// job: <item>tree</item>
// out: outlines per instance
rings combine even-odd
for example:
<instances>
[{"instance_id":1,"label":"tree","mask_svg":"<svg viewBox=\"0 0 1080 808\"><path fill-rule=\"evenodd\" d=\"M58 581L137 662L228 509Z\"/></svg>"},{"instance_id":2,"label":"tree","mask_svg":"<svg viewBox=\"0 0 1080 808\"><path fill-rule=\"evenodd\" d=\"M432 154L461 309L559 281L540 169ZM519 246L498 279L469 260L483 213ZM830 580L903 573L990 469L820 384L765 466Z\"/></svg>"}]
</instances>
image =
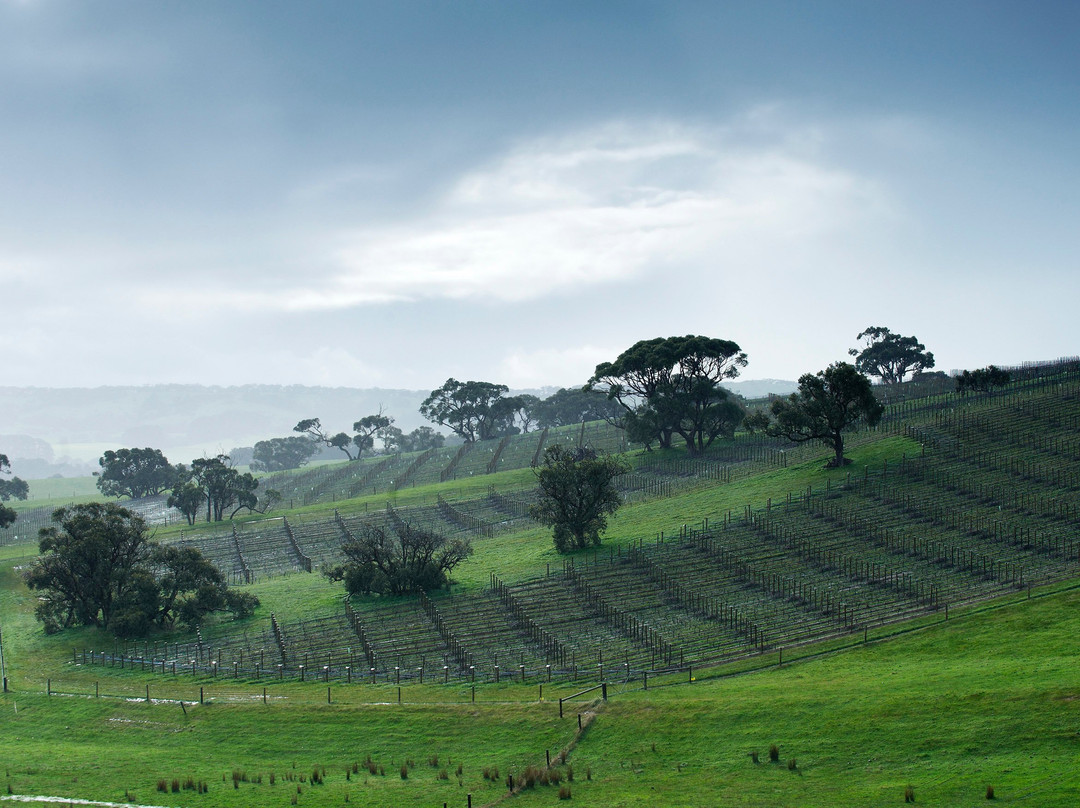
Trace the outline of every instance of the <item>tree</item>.
<instances>
[{"instance_id":1,"label":"tree","mask_svg":"<svg viewBox=\"0 0 1080 808\"><path fill-rule=\"evenodd\" d=\"M250 467L256 472L272 472L299 468L307 464L319 451L318 445L311 439L299 435L260 441L255 444Z\"/></svg>"},{"instance_id":2,"label":"tree","mask_svg":"<svg viewBox=\"0 0 1080 808\"><path fill-rule=\"evenodd\" d=\"M538 426L546 428L579 424L585 421L607 420L612 421L618 419L624 411L617 401L611 400L601 391L579 388L562 388L552 395L541 401L537 408L537 418Z\"/></svg>"},{"instance_id":3,"label":"tree","mask_svg":"<svg viewBox=\"0 0 1080 808\"><path fill-rule=\"evenodd\" d=\"M775 437L784 437L796 442L819 440L834 450L834 458L828 463L829 467L839 467L849 462L844 456L844 431L861 422L872 427L879 422L884 408L875 397L869 380L850 363L836 362L816 374L804 374L799 380L799 390L788 397L775 399L771 405L772 421L763 412L748 421L749 426L765 426L766 433Z\"/></svg>"},{"instance_id":4,"label":"tree","mask_svg":"<svg viewBox=\"0 0 1080 808\"><path fill-rule=\"evenodd\" d=\"M516 415L518 424L522 433L527 433L538 425L541 400L537 396L530 394L523 394L515 397L518 402L518 407Z\"/></svg>"},{"instance_id":5,"label":"tree","mask_svg":"<svg viewBox=\"0 0 1080 808\"><path fill-rule=\"evenodd\" d=\"M250 593L236 591L229 588L223 574L196 548L161 545L155 547L150 561L158 573L157 586L159 594L157 610L153 618L158 625L167 626L177 622L189 629L199 626L211 612L230 612L236 620L250 616L259 604L258 598Z\"/></svg>"},{"instance_id":6,"label":"tree","mask_svg":"<svg viewBox=\"0 0 1080 808\"><path fill-rule=\"evenodd\" d=\"M586 390L600 390L624 409L620 424L628 429L628 433L647 445L656 439L661 448L669 448L674 434L684 438L689 455L701 455L720 435L731 435L743 416L720 383L724 379L734 378L748 362L746 355L733 341L689 335L640 341L625 351L613 362L599 364L586 386Z\"/></svg>"},{"instance_id":7,"label":"tree","mask_svg":"<svg viewBox=\"0 0 1080 808\"><path fill-rule=\"evenodd\" d=\"M381 433L385 452L414 452L443 447L445 441L445 436L428 426L421 426L408 433L404 433L396 427L390 426Z\"/></svg>"},{"instance_id":8,"label":"tree","mask_svg":"<svg viewBox=\"0 0 1080 808\"><path fill-rule=\"evenodd\" d=\"M391 429L395 419L385 415L381 409L378 413L366 416L353 424L354 435L353 442L358 449L357 460L364 451L371 450L374 446L375 438L385 436L386 430Z\"/></svg>"},{"instance_id":9,"label":"tree","mask_svg":"<svg viewBox=\"0 0 1080 808\"><path fill-rule=\"evenodd\" d=\"M192 629L210 613L229 610L236 618L250 616L259 600L251 594L230 591L221 573L196 549L156 545L151 542L144 519L114 503L93 503L58 509L51 517L57 525L40 530L40 558L24 573L28 587L41 592L36 614L50 633L75 625L100 626L123 636L140 636L154 627L172 626L176 621Z\"/></svg>"},{"instance_id":10,"label":"tree","mask_svg":"<svg viewBox=\"0 0 1080 808\"><path fill-rule=\"evenodd\" d=\"M29 495L29 484L17 476L10 479L0 479L0 501L6 502L11 499L26 500ZM0 529L6 528L17 520L17 513L14 509L4 506L0 506ZM11 474L9 458L5 455L0 453L0 474Z\"/></svg>"},{"instance_id":11,"label":"tree","mask_svg":"<svg viewBox=\"0 0 1080 808\"><path fill-rule=\"evenodd\" d=\"M565 553L572 550L601 544L600 534L607 528L607 517L615 513L623 502L615 484L615 478L630 471L630 465L624 459L599 453L589 448L570 449L557 444L546 448L542 465L535 471L540 489L539 501L529 509L532 518L553 528L553 541L558 552Z\"/></svg>"},{"instance_id":12,"label":"tree","mask_svg":"<svg viewBox=\"0 0 1080 808\"><path fill-rule=\"evenodd\" d=\"M29 587L43 592L35 613L49 631L76 625L109 627L117 604L127 601L134 585L140 583L135 571L145 566L150 554L148 529L143 518L114 503L89 503L57 509L52 515L53 526L42 528L39 533L40 558L26 572L26 582Z\"/></svg>"},{"instance_id":13,"label":"tree","mask_svg":"<svg viewBox=\"0 0 1080 808\"><path fill-rule=\"evenodd\" d=\"M103 495L116 497L125 496L134 499L160 494L175 483L175 470L160 450L147 447L106 451L98 461L101 468L96 484Z\"/></svg>"},{"instance_id":14,"label":"tree","mask_svg":"<svg viewBox=\"0 0 1080 808\"><path fill-rule=\"evenodd\" d=\"M331 435L323 430L320 419L316 418L305 419L298 422L293 431L306 435L314 441L331 448L336 448L345 453L349 461L358 461L364 453L374 446L374 438L392 425L394 418L384 415L381 409L378 413L366 416L353 423L353 435L342 432Z\"/></svg>"},{"instance_id":15,"label":"tree","mask_svg":"<svg viewBox=\"0 0 1080 808\"><path fill-rule=\"evenodd\" d=\"M865 340L866 344L861 350L855 348L849 349L849 355L855 357L854 367L861 373L878 378L885 384L894 384L902 382L908 373L918 373L934 367L935 362L933 354L925 350L925 346L913 336L905 337L894 333L884 327L868 327L858 335L857 339Z\"/></svg>"},{"instance_id":16,"label":"tree","mask_svg":"<svg viewBox=\"0 0 1080 808\"><path fill-rule=\"evenodd\" d=\"M326 571L332 580L343 580L350 595L376 593L394 595L440 588L448 582L450 572L473 552L468 539L450 540L445 536L400 522L390 530L374 523L365 523L356 533L351 533L341 549L347 561Z\"/></svg>"},{"instance_id":17,"label":"tree","mask_svg":"<svg viewBox=\"0 0 1080 808\"><path fill-rule=\"evenodd\" d=\"M970 391L979 391L986 392L993 388L1006 385L1011 379L1010 373L993 365L989 365L985 368L972 371L965 370L956 378L956 390L962 395Z\"/></svg>"},{"instance_id":18,"label":"tree","mask_svg":"<svg viewBox=\"0 0 1080 808\"><path fill-rule=\"evenodd\" d=\"M449 377L442 387L435 390L422 402L419 411L427 419L448 428L468 442L489 439L518 432L513 422L522 405L519 398L507 396L509 388L504 385L475 381L461 382Z\"/></svg>"},{"instance_id":19,"label":"tree","mask_svg":"<svg viewBox=\"0 0 1080 808\"><path fill-rule=\"evenodd\" d=\"M281 498L280 493L272 489L266 489L261 505L257 492L260 482L250 473L243 474L229 465L229 455L219 455L212 458L202 458L194 460L189 468L181 466L175 480L173 491L167 502L170 507L175 507L184 514L190 524L194 524L195 519L202 504L206 505L206 521L222 521L230 508L229 519L233 518L241 510L264 513Z\"/></svg>"},{"instance_id":20,"label":"tree","mask_svg":"<svg viewBox=\"0 0 1080 808\"><path fill-rule=\"evenodd\" d=\"M167 501L167 506L179 510L185 517L189 525L194 525L205 500L205 491L196 481L189 476L186 467L180 465L178 475L178 481Z\"/></svg>"}]
</instances>

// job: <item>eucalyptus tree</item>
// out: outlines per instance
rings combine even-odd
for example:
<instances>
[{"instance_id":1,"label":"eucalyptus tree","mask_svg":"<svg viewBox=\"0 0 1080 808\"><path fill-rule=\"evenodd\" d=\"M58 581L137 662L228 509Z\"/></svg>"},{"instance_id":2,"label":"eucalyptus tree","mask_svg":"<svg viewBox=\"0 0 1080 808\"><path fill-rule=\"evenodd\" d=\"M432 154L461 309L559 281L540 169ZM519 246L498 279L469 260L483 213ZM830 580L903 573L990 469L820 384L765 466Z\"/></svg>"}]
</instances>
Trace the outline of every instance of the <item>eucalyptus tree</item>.
<instances>
[{"instance_id":1,"label":"eucalyptus tree","mask_svg":"<svg viewBox=\"0 0 1080 808\"><path fill-rule=\"evenodd\" d=\"M855 357L854 367L860 372L869 376L880 378L883 384L894 384L903 382L908 373L919 373L934 367L935 362L933 353L926 351L925 346L913 336L902 336L880 326L870 326L863 331L856 337L866 343L862 349L853 348L849 350L849 355Z\"/></svg>"},{"instance_id":2,"label":"eucalyptus tree","mask_svg":"<svg viewBox=\"0 0 1080 808\"><path fill-rule=\"evenodd\" d=\"M741 406L720 384L724 380L734 378L748 362L746 355L734 341L692 335L638 341L614 360L599 364L586 386L586 390L599 390L622 407L622 412L616 422L628 429L631 438L649 445L654 440L663 448L670 448L674 434L684 439L689 455L701 455L719 436L731 436L743 417Z\"/></svg>"},{"instance_id":3,"label":"eucalyptus tree","mask_svg":"<svg viewBox=\"0 0 1080 808\"><path fill-rule=\"evenodd\" d=\"M788 397L775 399L770 406L771 415L761 412L745 420L749 428L763 428L767 434L799 442L819 440L834 450L834 456L829 463L829 467L839 467L849 462L844 456L844 432L861 423L872 427L879 422L884 408L874 395L869 379L849 363L838 362L815 374L805 374L799 378L799 390Z\"/></svg>"}]
</instances>

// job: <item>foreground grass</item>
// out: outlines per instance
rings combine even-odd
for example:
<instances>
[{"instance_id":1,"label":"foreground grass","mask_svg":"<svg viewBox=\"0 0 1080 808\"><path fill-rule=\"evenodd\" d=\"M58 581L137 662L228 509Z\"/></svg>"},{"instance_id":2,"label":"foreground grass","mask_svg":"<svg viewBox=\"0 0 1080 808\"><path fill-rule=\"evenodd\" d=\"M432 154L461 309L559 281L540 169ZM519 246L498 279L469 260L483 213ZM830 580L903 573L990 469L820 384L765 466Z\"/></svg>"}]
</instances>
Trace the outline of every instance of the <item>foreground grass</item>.
<instances>
[{"instance_id":1,"label":"foreground grass","mask_svg":"<svg viewBox=\"0 0 1080 808\"><path fill-rule=\"evenodd\" d=\"M729 677L726 667L662 680L609 685L610 699L560 769L564 780L573 768L572 806L858 806L900 803L910 785L919 805L956 806L983 805L987 786L993 786L997 804L1071 806L1080 803L1080 676L1075 667L1075 638L1080 632L1080 593L1070 591L1002 606L932 618L921 630L810 659ZM582 701L570 702L561 721L556 699L571 692L551 685L540 702L537 684L477 687L476 704L467 685L410 685L398 705L394 686L334 685L331 705L321 684L271 684L266 704L260 686L101 669L79 670L50 652L52 641L27 622L28 599L6 576L0 602L6 656L17 672L15 691L0 698L0 737L5 738L5 788L16 794L41 794L160 805L254 806L259 805L463 805L471 792L476 805L488 804L505 793L505 775L544 761L573 740ZM56 689L88 693L89 676L101 678L101 693L128 694L129 699L46 696L35 669L46 664ZM208 794L157 792L157 781L190 779L207 783ZM521 804L556 804L558 788L538 786L513 798ZM155 696L198 700L198 687L206 688L205 705L140 701L147 683ZM351 769L371 756L377 774ZM311 785L311 773L326 767L324 785ZM500 769L499 782L483 778L484 767ZM768 748L779 746L779 762L769 763Z\"/></svg>"},{"instance_id":2,"label":"foreground grass","mask_svg":"<svg viewBox=\"0 0 1080 808\"><path fill-rule=\"evenodd\" d=\"M576 767L590 766L597 775L590 787L574 790L575 805L861 806L900 803L910 785L919 804L949 806L984 804L988 786L993 787L997 804L1064 806L1080 804L1078 723L1080 683L1072 658L1080 597L1072 594L943 624L928 631L811 662L727 680L631 694L614 699L575 758ZM779 763L769 764L768 748L779 746Z\"/></svg>"}]
</instances>

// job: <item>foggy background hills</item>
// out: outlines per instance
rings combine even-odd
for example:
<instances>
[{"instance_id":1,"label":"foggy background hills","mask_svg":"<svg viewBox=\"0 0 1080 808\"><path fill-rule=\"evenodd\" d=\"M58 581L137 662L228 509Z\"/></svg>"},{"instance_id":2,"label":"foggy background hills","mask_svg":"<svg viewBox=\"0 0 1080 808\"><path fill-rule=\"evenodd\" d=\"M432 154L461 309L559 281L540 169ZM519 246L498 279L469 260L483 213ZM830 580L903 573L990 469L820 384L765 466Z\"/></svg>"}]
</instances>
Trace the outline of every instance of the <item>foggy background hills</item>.
<instances>
[{"instance_id":1,"label":"foggy background hills","mask_svg":"<svg viewBox=\"0 0 1080 808\"><path fill-rule=\"evenodd\" d=\"M0 452L10 457L13 473L30 480L54 476L85 476L98 469L97 460L105 450L126 447L152 447L161 449L172 462L187 462L196 457L230 452L234 447L249 447L260 440L291 435L293 426L302 419L318 417L329 432L347 431L355 421L382 408L406 432L429 423L417 411L430 390L267 385L219 386L169 384L80 388L0 387ZM793 381L768 379L734 382L724 385L747 398L789 393L798 387ZM511 391L515 393L528 392L543 398L557 391L557 387Z\"/></svg>"}]
</instances>

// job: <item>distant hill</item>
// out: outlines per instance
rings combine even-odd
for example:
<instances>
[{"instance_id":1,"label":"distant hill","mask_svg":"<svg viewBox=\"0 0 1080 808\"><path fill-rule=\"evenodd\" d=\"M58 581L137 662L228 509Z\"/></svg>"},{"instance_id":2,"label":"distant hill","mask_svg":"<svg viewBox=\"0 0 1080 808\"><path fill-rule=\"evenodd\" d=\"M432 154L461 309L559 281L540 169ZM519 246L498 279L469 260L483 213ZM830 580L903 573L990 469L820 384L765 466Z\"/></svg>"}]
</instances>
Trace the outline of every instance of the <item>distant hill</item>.
<instances>
[{"instance_id":1,"label":"distant hill","mask_svg":"<svg viewBox=\"0 0 1080 808\"><path fill-rule=\"evenodd\" d=\"M723 383L724 387L748 399L762 398L772 395L787 395L798 390L798 383L790 380L762 379L760 380L751 380Z\"/></svg>"},{"instance_id":2,"label":"distant hill","mask_svg":"<svg viewBox=\"0 0 1080 808\"><path fill-rule=\"evenodd\" d=\"M226 387L176 384L77 388L0 387L0 450L11 458L15 473L36 478L58 474L66 476L90 473L104 449L136 446L160 448L173 462L185 462L195 457L253 445L256 441L292 434L291 429L300 419L318 417L330 431L347 431L355 421L382 408L405 432L428 423L417 411L430 390L260 385ZM795 382L769 380L732 382L725 386L748 398L792 392ZM557 388L523 391L546 397Z\"/></svg>"},{"instance_id":3,"label":"distant hill","mask_svg":"<svg viewBox=\"0 0 1080 808\"><path fill-rule=\"evenodd\" d=\"M268 438L288 435L300 419L318 417L330 431L348 430L354 421L383 407L406 432L425 423L417 408L430 391L259 385L224 387L179 384L85 388L24 388L0 387L0 433L10 436L20 450L36 447L34 454L26 455L0 447L10 457L18 474L17 457L24 456L47 460L95 460L105 448L148 446L162 449L173 461L182 462L205 453L224 451Z\"/></svg>"}]
</instances>

